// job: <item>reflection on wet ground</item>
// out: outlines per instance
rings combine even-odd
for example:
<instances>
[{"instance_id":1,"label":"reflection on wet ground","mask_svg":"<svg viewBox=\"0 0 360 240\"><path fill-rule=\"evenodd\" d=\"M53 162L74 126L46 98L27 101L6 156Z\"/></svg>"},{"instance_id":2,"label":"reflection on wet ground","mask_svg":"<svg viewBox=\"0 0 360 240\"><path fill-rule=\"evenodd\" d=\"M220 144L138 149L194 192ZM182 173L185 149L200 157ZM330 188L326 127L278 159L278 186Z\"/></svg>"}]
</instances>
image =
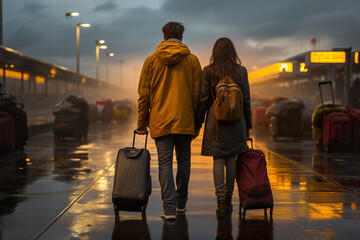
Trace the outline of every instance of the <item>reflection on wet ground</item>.
<instances>
[{"instance_id":1,"label":"reflection on wet ground","mask_svg":"<svg viewBox=\"0 0 360 240\"><path fill-rule=\"evenodd\" d=\"M157 171L157 158L154 140L149 141L148 148L151 153L151 172L153 183L153 188L147 209L146 219L142 219L141 213L120 212L120 217L115 220L111 199L114 169L113 165L119 148L131 145L133 125L93 125L87 142L67 141L54 143L52 133L41 134L31 139L25 149L25 153L11 159L5 157L0 159L0 239L28 239L43 232L39 239L356 239L360 234L360 213L359 209L360 197L350 191L345 190L341 185L357 191L360 185L358 173L359 162L356 154L321 154L314 151L313 141L305 140L300 143L280 141L275 143L264 133L254 132L255 147L263 150L267 156L269 176L275 201L274 215L272 219L265 218L263 210L249 210L246 219L239 219L238 210L239 201L236 187L233 196L234 210L232 216L218 220L216 216L216 201L212 179L212 158L200 156L201 136L192 143L192 166L187 211L185 215L178 215L176 222L163 221L160 217L162 206ZM136 147L143 147L143 137L136 137ZM79 199L65 212L61 213L74 199ZM58 216L57 221L44 231L45 227ZM330 178L340 184L326 180Z\"/></svg>"}]
</instances>

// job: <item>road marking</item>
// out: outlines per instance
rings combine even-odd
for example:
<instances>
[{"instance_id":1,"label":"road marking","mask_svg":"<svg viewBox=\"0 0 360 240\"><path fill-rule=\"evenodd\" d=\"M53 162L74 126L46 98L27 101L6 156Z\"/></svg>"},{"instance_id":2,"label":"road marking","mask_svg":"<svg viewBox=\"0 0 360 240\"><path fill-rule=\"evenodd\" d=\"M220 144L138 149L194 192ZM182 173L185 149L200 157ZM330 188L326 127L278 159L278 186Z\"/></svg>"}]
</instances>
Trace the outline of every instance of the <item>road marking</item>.
<instances>
[{"instance_id":1,"label":"road marking","mask_svg":"<svg viewBox=\"0 0 360 240\"><path fill-rule=\"evenodd\" d=\"M76 197L61 213L57 216L43 229L32 239L34 240L39 239L55 222L71 208L77 201L81 199L90 188L101 178L107 173L108 173L111 168L116 164L114 162L112 165L105 169L105 170L103 173L93 180L93 182Z\"/></svg>"}]
</instances>

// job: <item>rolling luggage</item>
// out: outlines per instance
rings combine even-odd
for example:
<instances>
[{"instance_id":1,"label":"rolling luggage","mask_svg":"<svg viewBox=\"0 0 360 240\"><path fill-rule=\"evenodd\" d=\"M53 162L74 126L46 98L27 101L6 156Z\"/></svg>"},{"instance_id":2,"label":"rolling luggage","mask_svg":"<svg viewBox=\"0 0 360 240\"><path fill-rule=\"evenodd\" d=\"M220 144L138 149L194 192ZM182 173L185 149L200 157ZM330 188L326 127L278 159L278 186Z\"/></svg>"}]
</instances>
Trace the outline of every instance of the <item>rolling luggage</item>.
<instances>
[{"instance_id":1,"label":"rolling luggage","mask_svg":"<svg viewBox=\"0 0 360 240\"><path fill-rule=\"evenodd\" d=\"M115 169L114 184L113 186L112 201L114 205L115 216L119 216L119 211L141 211L144 216L149 196L151 193L150 159L150 152L146 149L148 133L146 133L145 148L139 149L134 147L135 141L136 131L134 131L133 143L132 147L121 149L118 152Z\"/></svg>"},{"instance_id":2,"label":"rolling luggage","mask_svg":"<svg viewBox=\"0 0 360 240\"><path fill-rule=\"evenodd\" d=\"M303 120L302 116L304 107L303 103L301 101L293 100L288 100L284 99L279 101L268 108L266 115L269 120L269 129L271 133L274 140L277 140L278 137L290 137L294 138L294 141L301 140L303 132Z\"/></svg>"},{"instance_id":3,"label":"rolling luggage","mask_svg":"<svg viewBox=\"0 0 360 240\"><path fill-rule=\"evenodd\" d=\"M25 145L28 138L27 116L25 111L24 110L24 106L22 103L18 103L16 98L13 94L7 93L3 93L2 90L2 84L0 84L0 111L8 113L11 117L13 122L15 134L15 144L14 149L17 150L23 150L23 145Z\"/></svg>"},{"instance_id":4,"label":"rolling luggage","mask_svg":"<svg viewBox=\"0 0 360 240\"><path fill-rule=\"evenodd\" d=\"M251 141L251 148L247 149L249 150L243 154L238 156L236 164L236 179L238 186L239 195L240 203L240 211L239 215L241 216L241 210L243 210L243 214L242 217L245 218L247 209L264 209L265 215L268 207L270 210L270 216L272 216L273 210L273 197L269 180L267 173L265 155L261 150L257 150L253 149L253 143L251 137L248 141Z\"/></svg>"},{"instance_id":5,"label":"rolling luggage","mask_svg":"<svg viewBox=\"0 0 360 240\"><path fill-rule=\"evenodd\" d=\"M318 84L319 88L321 103L321 104L314 109L312 116L312 136L316 143L316 147L319 151L323 151L325 146L324 147L323 140L323 130L324 132L323 124L325 116L326 116L331 113L336 112L345 112L345 111L344 107L340 104L336 104L334 98L332 86L332 82L330 81L324 81L326 82L321 82ZM324 104L322 90L322 86L329 84L330 86L332 99L332 103L330 103Z\"/></svg>"},{"instance_id":6,"label":"rolling luggage","mask_svg":"<svg viewBox=\"0 0 360 240\"><path fill-rule=\"evenodd\" d=\"M0 112L0 154L6 154L13 151L15 147L15 134L14 123L13 119L9 113L5 112Z\"/></svg>"},{"instance_id":7,"label":"rolling luggage","mask_svg":"<svg viewBox=\"0 0 360 240\"><path fill-rule=\"evenodd\" d=\"M252 120L254 125L257 126L266 126L268 124L268 120L266 116L267 107L263 106L257 106L259 107L255 107L252 112Z\"/></svg>"},{"instance_id":8,"label":"rolling luggage","mask_svg":"<svg viewBox=\"0 0 360 240\"><path fill-rule=\"evenodd\" d=\"M350 122L352 130L351 132L352 134L352 138L353 146L355 150L360 151L360 109L350 109L352 110L348 110L347 113L350 119Z\"/></svg>"},{"instance_id":9,"label":"rolling luggage","mask_svg":"<svg viewBox=\"0 0 360 240\"><path fill-rule=\"evenodd\" d=\"M345 151L350 148L351 142L351 129L350 120L349 116L345 113L341 112L332 112L324 117L323 124L323 143L325 151L327 152L337 149L335 150Z\"/></svg>"},{"instance_id":10,"label":"rolling luggage","mask_svg":"<svg viewBox=\"0 0 360 240\"><path fill-rule=\"evenodd\" d=\"M101 120L105 122L111 122L109 121L113 120L113 107L112 100L108 98L101 98L96 101L96 105L97 105L99 111L100 119Z\"/></svg>"},{"instance_id":11,"label":"rolling luggage","mask_svg":"<svg viewBox=\"0 0 360 240\"><path fill-rule=\"evenodd\" d=\"M53 110L53 114L55 118L53 133L54 132L55 139L60 138L64 139L66 137L73 137L80 140L83 136L86 141L89 128L89 106L86 100L79 97L74 96L70 95L64 100L55 105Z\"/></svg>"}]
</instances>

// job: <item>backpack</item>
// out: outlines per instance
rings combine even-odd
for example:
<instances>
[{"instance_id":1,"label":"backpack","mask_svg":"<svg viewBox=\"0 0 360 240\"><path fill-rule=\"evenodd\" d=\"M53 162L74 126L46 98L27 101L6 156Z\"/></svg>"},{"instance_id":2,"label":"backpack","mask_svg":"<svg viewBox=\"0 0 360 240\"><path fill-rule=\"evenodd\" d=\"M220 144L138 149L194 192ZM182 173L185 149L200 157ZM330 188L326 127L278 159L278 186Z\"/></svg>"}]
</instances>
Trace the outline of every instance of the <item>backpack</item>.
<instances>
[{"instance_id":1,"label":"backpack","mask_svg":"<svg viewBox=\"0 0 360 240\"><path fill-rule=\"evenodd\" d=\"M217 121L224 122L233 122L237 121L241 119L243 114L243 99L242 92L239 86L229 75L225 77L221 78L215 88L216 97L215 99L213 94L214 102L214 107L215 117Z\"/></svg>"}]
</instances>

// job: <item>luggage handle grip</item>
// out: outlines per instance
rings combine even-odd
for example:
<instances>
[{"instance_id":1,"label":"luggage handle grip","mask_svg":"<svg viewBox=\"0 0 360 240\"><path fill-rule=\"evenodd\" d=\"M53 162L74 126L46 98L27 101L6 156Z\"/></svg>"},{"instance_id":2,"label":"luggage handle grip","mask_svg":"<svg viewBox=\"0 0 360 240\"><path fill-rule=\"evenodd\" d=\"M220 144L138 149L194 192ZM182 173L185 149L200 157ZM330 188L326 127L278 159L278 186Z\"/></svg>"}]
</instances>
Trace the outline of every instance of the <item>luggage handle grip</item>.
<instances>
[{"instance_id":1,"label":"luggage handle grip","mask_svg":"<svg viewBox=\"0 0 360 240\"><path fill-rule=\"evenodd\" d=\"M325 82L320 82L318 83L320 94L321 101L323 108L324 106L323 96L322 94L321 85L325 85L330 84L331 92L332 97L333 107L335 107L334 95L333 93L332 82L330 81L323 81Z\"/></svg>"},{"instance_id":2,"label":"luggage handle grip","mask_svg":"<svg viewBox=\"0 0 360 240\"><path fill-rule=\"evenodd\" d=\"M246 140L251 142L251 147L253 150L253 139L251 138L249 138Z\"/></svg>"},{"instance_id":3,"label":"luggage handle grip","mask_svg":"<svg viewBox=\"0 0 360 240\"><path fill-rule=\"evenodd\" d=\"M135 137L137 133L137 132L135 129L134 132L133 143L132 148L136 147L135 146ZM147 141L148 135L148 131L146 131L145 146L145 150L147 147Z\"/></svg>"}]
</instances>

